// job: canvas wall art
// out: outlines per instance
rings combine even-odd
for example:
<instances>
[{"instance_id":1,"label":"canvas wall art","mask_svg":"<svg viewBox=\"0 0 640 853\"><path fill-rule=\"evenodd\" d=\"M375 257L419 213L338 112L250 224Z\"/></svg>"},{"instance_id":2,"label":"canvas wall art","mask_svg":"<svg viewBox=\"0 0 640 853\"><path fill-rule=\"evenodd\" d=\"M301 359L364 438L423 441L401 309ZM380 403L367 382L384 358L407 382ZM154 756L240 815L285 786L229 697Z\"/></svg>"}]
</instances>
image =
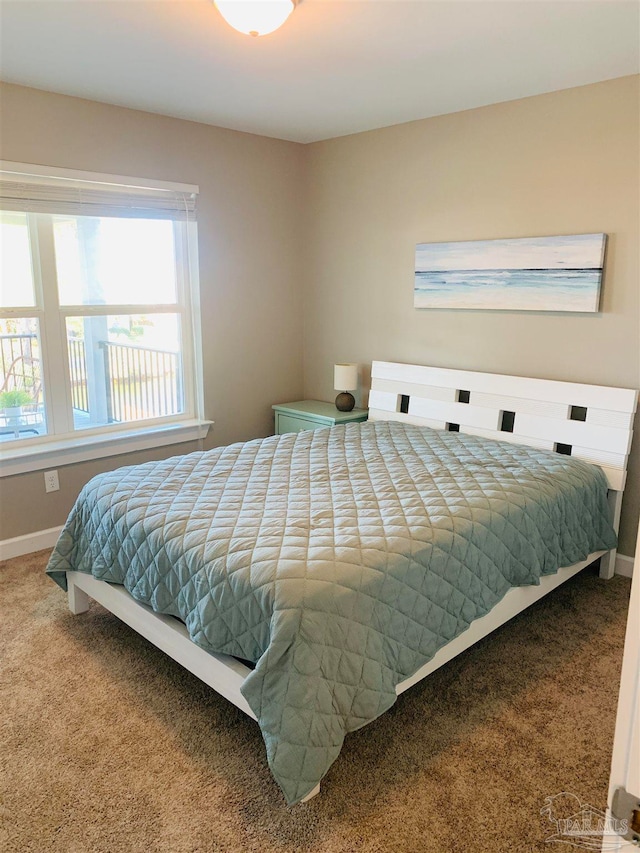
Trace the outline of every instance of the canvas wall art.
<instances>
[{"instance_id":1,"label":"canvas wall art","mask_svg":"<svg viewBox=\"0 0 640 853\"><path fill-rule=\"evenodd\" d=\"M606 234L583 234L579 235L446 243L424 243L416 245L414 303L415 308L472 309L527 311L598 312L606 239Z\"/></svg>"}]
</instances>

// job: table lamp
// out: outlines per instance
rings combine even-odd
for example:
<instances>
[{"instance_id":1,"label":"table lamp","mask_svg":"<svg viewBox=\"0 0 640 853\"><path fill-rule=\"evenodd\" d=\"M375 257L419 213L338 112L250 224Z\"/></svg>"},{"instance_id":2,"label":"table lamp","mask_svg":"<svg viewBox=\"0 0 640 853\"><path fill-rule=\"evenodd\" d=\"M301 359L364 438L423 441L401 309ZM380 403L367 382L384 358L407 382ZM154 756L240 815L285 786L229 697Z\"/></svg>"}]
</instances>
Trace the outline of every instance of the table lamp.
<instances>
[{"instance_id":1,"label":"table lamp","mask_svg":"<svg viewBox=\"0 0 640 853\"><path fill-rule=\"evenodd\" d=\"M352 363L334 364L334 390L342 391L337 396L335 402L336 407L339 411L346 412L353 410L355 403L355 399L350 391L357 389L358 381L358 364Z\"/></svg>"}]
</instances>

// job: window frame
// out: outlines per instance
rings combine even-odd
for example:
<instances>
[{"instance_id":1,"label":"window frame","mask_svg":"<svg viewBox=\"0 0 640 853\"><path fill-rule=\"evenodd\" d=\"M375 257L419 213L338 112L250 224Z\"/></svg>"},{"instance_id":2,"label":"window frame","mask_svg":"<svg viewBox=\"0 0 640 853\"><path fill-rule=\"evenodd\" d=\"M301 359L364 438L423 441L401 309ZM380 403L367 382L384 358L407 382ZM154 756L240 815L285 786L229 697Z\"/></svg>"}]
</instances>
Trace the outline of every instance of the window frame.
<instances>
[{"instance_id":1,"label":"window frame","mask_svg":"<svg viewBox=\"0 0 640 853\"><path fill-rule=\"evenodd\" d=\"M170 217L173 225L176 281L176 302L159 305L150 303L138 304L61 305L59 298L54 240L54 210L47 212L30 212L26 212L34 292L34 305L0 308L0 319L35 318L38 323L43 389L43 407L48 434L2 442L0 446L0 477L36 470L55 464L64 464L178 442L200 440L205 437L212 422L203 418L203 392L200 326L196 321L199 314L199 300L196 221L189 217L181 219ZM80 429L74 428L67 328L67 317L154 314L177 315L181 345L183 411L177 414L93 426ZM88 180L110 184L197 193L197 187L90 173L15 164L0 163L0 169L9 166L18 167L26 173L73 180ZM79 211L71 215L92 215L91 211ZM5 204L2 209L9 210L11 205Z\"/></svg>"}]
</instances>

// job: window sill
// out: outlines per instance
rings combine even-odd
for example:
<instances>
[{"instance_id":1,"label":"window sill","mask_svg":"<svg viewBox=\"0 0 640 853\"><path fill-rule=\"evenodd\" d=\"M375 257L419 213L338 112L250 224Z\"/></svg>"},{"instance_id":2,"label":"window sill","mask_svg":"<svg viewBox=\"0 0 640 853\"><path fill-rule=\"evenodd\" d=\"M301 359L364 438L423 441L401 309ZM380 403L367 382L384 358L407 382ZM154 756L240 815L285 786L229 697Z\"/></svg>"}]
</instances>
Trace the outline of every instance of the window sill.
<instances>
[{"instance_id":1,"label":"window sill","mask_svg":"<svg viewBox=\"0 0 640 853\"><path fill-rule=\"evenodd\" d=\"M63 466L89 460L134 452L145 449L198 440L205 438L213 422L194 419L145 429L127 430L84 436L75 434L73 438L55 439L27 448L12 449L11 447L2 447L0 454L0 478L40 470L54 466Z\"/></svg>"}]
</instances>

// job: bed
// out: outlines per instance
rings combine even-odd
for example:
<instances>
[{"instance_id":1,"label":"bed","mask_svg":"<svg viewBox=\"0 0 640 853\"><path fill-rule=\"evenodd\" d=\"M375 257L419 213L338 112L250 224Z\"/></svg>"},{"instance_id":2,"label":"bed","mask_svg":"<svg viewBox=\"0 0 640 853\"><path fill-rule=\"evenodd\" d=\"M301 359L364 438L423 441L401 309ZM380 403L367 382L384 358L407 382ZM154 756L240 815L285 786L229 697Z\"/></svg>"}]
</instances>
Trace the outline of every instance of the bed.
<instances>
[{"instance_id":1,"label":"bed","mask_svg":"<svg viewBox=\"0 0 640 853\"><path fill-rule=\"evenodd\" d=\"M404 691L600 557L602 577L611 577L637 391L384 362L373 362L368 422L272 437L118 470L95 477L82 491L48 563L47 572L68 591L70 610L81 614L93 598L260 723L269 765L289 805L311 798L338 754L345 736L384 713Z\"/></svg>"}]
</instances>

